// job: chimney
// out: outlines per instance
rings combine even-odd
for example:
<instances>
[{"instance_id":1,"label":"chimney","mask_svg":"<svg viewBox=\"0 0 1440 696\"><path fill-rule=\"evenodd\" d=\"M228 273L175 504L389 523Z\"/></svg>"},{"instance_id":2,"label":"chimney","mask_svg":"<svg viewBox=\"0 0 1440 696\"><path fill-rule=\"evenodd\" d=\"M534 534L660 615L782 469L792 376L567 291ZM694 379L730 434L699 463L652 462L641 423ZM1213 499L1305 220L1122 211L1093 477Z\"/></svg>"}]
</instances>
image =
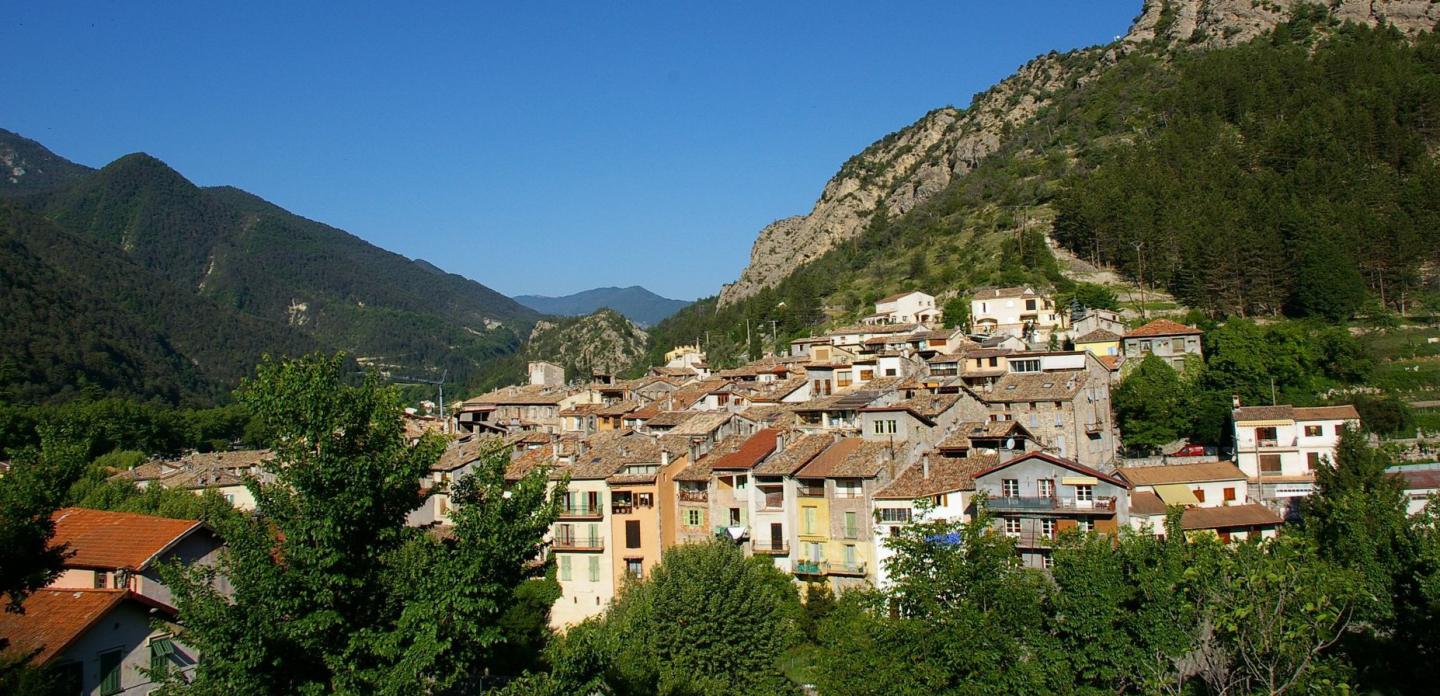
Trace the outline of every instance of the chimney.
<instances>
[{"instance_id":1,"label":"chimney","mask_svg":"<svg viewBox=\"0 0 1440 696\"><path fill-rule=\"evenodd\" d=\"M930 456L927 452L922 459L922 470L923 478L928 480L930 473Z\"/></svg>"},{"instance_id":2,"label":"chimney","mask_svg":"<svg viewBox=\"0 0 1440 696\"><path fill-rule=\"evenodd\" d=\"M662 469L668 467L670 463L670 455L668 451L662 448L660 454L660 465Z\"/></svg>"},{"instance_id":3,"label":"chimney","mask_svg":"<svg viewBox=\"0 0 1440 696\"><path fill-rule=\"evenodd\" d=\"M1240 397L1238 393L1232 395L1232 400L1233 408L1237 409L1241 407L1241 401Z\"/></svg>"}]
</instances>

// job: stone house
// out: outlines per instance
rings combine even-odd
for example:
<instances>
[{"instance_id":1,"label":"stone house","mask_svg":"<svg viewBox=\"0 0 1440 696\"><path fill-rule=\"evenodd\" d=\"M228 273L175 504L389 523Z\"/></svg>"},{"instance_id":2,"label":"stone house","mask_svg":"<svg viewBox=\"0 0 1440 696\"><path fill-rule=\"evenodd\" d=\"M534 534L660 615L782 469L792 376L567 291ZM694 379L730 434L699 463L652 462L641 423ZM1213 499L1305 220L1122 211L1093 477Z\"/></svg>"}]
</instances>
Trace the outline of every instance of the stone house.
<instances>
[{"instance_id":1,"label":"stone house","mask_svg":"<svg viewBox=\"0 0 1440 696\"><path fill-rule=\"evenodd\" d=\"M995 530L1016 539L1017 549L1027 567L1042 568L1049 566L1051 550L1058 535L1070 529L1116 534L1120 528L1129 524L1129 483L1122 479L1082 465L1075 461L1039 452L1030 452L974 474L976 492L986 494L985 506L995 514Z\"/></svg>"}]
</instances>

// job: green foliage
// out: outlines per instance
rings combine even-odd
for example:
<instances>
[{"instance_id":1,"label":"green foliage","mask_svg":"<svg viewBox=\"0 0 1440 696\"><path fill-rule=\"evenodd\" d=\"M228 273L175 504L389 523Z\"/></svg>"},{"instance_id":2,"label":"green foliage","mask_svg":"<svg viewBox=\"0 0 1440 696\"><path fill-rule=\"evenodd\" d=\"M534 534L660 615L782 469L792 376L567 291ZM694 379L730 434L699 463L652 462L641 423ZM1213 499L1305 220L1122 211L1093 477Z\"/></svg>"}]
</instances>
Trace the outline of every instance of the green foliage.
<instances>
[{"instance_id":1,"label":"green foliage","mask_svg":"<svg viewBox=\"0 0 1440 696\"><path fill-rule=\"evenodd\" d=\"M1368 431L1385 436L1407 436L1413 434L1415 425L1414 412L1407 403L1393 396L1385 396L1377 397L1365 394L1357 394L1346 398L1356 409L1364 426Z\"/></svg>"},{"instance_id":2,"label":"green foliage","mask_svg":"<svg viewBox=\"0 0 1440 696\"><path fill-rule=\"evenodd\" d=\"M444 448L439 437L426 436L413 446L405 442L396 390L381 386L372 373L355 384L348 378L345 359L314 356L293 362L264 362L239 391L240 400L275 437L276 461L267 465L275 483L248 483L257 500L257 515L211 521L228 544L217 569L169 567L163 573L187 622L187 640L206 656L186 691L205 694L352 693L434 693L472 682L492 663L507 637L500 624L554 515L556 501L542 472L507 487L503 475L508 458L497 451L452 490L453 533L443 538L405 525L406 515L423 500L417 484ZM210 583L218 572L235 588L232 597L219 594Z\"/></svg>"},{"instance_id":3,"label":"green foliage","mask_svg":"<svg viewBox=\"0 0 1440 696\"><path fill-rule=\"evenodd\" d=\"M45 427L62 428L87 443L88 457L93 458L117 450L132 450L148 455L172 456L187 450L210 451L216 449L228 449L233 442L252 447L267 446L268 438L243 405L234 405L203 409L178 409L157 404L108 398L94 401L80 400L55 405L27 406L0 403L0 450L12 451L39 444L39 434Z\"/></svg>"},{"instance_id":4,"label":"green foliage","mask_svg":"<svg viewBox=\"0 0 1440 696\"><path fill-rule=\"evenodd\" d=\"M783 694L797 691L779 670L777 661L799 640L802 610L794 581L765 558L747 558L736 546L720 542L680 545L667 550L649 578L628 584L606 615L571 629L552 649L550 673L531 676L508 689L505 693L606 693L674 695Z\"/></svg>"},{"instance_id":5,"label":"green foliage","mask_svg":"<svg viewBox=\"0 0 1440 696\"><path fill-rule=\"evenodd\" d=\"M0 610L14 611L31 592L44 587L59 573L64 557L63 550L51 547L49 543L54 531L51 515L62 503L66 487L80 474L85 462L83 444L62 431L45 431L40 447L23 450L17 454L9 471L0 476L0 594L5 602Z\"/></svg>"},{"instance_id":6,"label":"green foliage","mask_svg":"<svg viewBox=\"0 0 1440 696\"><path fill-rule=\"evenodd\" d=\"M959 295L946 302L943 306L943 312L946 326L953 329L960 329L969 330L971 315L970 297Z\"/></svg>"},{"instance_id":7,"label":"green foliage","mask_svg":"<svg viewBox=\"0 0 1440 696\"><path fill-rule=\"evenodd\" d=\"M1153 451L1177 439L1190 430L1183 404L1185 393L1180 377L1166 360L1149 353L1140 363L1112 392L1112 406L1127 446Z\"/></svg>"},{"instance_id":8,"label":"green foliage","mask_svg":"<svg viewBox=\"0 0 1440 696\"><path fill-rule=\"evenodd\" d=\"M1083 307L1094 309L1102 309L1118 311L1120 307L1119 299L1113 290L1106 286L1093 283L1082 282L1075 284L1072 289L1057 293L1057 306L1064 311L1068 311L1072 300Z\"/></svg>"},{"instance_id":9,"label":"green foliage","mask_svg":"<svg viewBox=\"0 0 1440 696\"><path fill-rule=\"evenodd\" d=\"M1343 328L1304 322L1279 322L1262 326L1246 320L1233 319L1205 335L1206 370L1204 381L1205 386L1239 395L1245 404L1284 403L1307 405L1315 403L1318 394L1331 387L1362 382L1373 368L1373 361L1364 352L1358 341Z\"/></svg>"}]
</instances>

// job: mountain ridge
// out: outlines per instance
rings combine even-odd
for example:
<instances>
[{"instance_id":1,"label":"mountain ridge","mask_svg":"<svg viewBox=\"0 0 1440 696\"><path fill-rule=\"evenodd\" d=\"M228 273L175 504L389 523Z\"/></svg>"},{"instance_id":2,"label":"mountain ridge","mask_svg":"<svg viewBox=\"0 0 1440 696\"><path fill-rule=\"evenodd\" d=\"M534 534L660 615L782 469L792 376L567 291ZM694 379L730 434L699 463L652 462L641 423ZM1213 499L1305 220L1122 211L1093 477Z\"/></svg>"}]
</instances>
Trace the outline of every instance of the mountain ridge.
<instances>
[{"instance_id":1,"label":"mountain ridge","mask_svg":"<svg viewBox=\"0 0 1440 696\"><path fill-rule=\"evenodd\" d=\"M689 301L666 298L638 285L625 287L611 286L591 289L563 296L521 295L512 298L521 304L543 313L559 316L582 316L591 314L603 308L615 310L626 318L643 326L652 326L689 305Z\"/></svg>"}]
</instances>

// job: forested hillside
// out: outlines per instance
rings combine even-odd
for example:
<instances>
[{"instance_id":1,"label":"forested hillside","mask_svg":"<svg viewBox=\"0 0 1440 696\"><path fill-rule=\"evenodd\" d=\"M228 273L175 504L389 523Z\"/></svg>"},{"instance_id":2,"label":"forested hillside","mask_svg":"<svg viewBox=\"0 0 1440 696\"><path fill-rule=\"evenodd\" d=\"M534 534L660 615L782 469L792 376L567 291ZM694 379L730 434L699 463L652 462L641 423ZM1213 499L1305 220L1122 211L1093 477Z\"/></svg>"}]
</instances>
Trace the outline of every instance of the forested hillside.
<instances>
[{"instance_id":1,"label":"forested hillside","mask_svg":"<svg viewBox=\"0 0 1440 696\"><path fill-rule=\"evenodd\" d=\"M49 255L46 266L25 260L34 249L6 256L4 277L31 293L22 308L3 317L3 329L25 374L5 378L17 387L6 398L32 401L68 398L78 384L97 384L106 393L205 403L224 396L264 351L287 354L310 347L346 350L362 364L410 377L438 378L447 371L453 389L480 388L512 375L499 372L499 358L515 354L539 314L480 284L378 248L340 230L296 216L237 188L199 188L159 160L142 154L128 155L93 173L9 132L2 132L0 147L24 154L26 162L44 162L52 177L32 180L27 193L12 189L5 231L35 244L35 226L49 226L50 236L87 249L85 253ZM89 277L96 273L133 279L132 283ZM107 352L124 357L110 362L99 357ZM9 293L6 301L21 302L18 293ZM87 294L100 288L98 302Z\"/></svg>"},{"instance_id":2,"label":"forested hillside","mask_svg":"<svg viewBox=\"0 0 1440 696\"><path fill-rule=\"evenodd\" d=\"M1289 21L1243 45L1204 51L1158 40L1117 55L1113 49L1087 49L1051 58L1071 74L1096 76L1069 85L973 170L904 215L877 214L863 231L770 287L723 307L713 298L700 301L653 329L652 360L667 346L708 338L712 361L722 365L830 323L850 321L866 314L875 298L917 287L937 295L942 302L977 285L1047 281L1063 293L1074 289L1045 243L1048 234L1085 259L1116 266L1129 279L1172 291L1182 301L1215 317L1282 313L1335 318L1361 311L1411 311L1440 305L1434 270L1440 258L1440 186L1436 165L1440 118L1440 44L1432 33L1409 39L1394 31L1338 23L1303 6Z\"/></svg>"}]
</instances>

